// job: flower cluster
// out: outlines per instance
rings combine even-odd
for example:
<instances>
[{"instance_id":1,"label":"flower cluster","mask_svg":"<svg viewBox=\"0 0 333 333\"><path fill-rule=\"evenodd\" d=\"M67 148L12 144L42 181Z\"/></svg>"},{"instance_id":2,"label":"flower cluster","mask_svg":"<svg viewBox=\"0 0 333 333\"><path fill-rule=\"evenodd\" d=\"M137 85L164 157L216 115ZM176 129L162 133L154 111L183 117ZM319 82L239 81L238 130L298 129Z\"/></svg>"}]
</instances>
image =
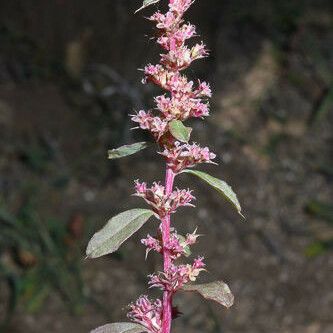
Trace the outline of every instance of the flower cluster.
<instances>
[{"instance_id":1,"label":"flower cluster","mask_svg":"<svg viewBox=\"0 0 333 333\"><path fill-rule=\"evenodd\" d=\"M208 83L199 81L196 88L194 87L194 83L178 73L169 72L160 65L148 65L145 69L145 83L150 81L171 92L171 96L169 97L162 95L155 98L156 106L157 110L161 113L162 121L169 121L175 119L181 120L183 121L191 117L198 118L209 116L209 103L205 100L211 96L211 90ZM139 126L143 129L147 129L154 133L154 132L147 122L144 126ZM143 114L141 110L142 116L150 116L150 123L153 117L154 118L150 112ZM132 120L141 123L140 119L133 115Z\"/></svg>"},{"instance_id":2,"label":"flower cluster","mask_svg":"<svg viewBox=\"0 0 333 333\"><path fill-rule=\"evenodd\" d=\"M177 189L169 194L165 194L165 187L155 182L151 187L147 187L147 184L143 182L135 181L135 187L136 191L135 195L143 198L153 209L161 218L167 214L174 213L178 207L185 206L193 206L190 202L196 198L190 193L193 191L182 189L184 190Z\"/></svg>"},{"instance_id":3,"label":"flower cluster","mask_svg":"<svg viewBox=\"0 0 333 333\"><path fill-rule=\"evenodd\" d=\"M175 15L179 20L194 2L194 0L171 0L169 6L171 12L175 13Z\"/></svg>"},{"instance_id":4,"label":"flower cluster","mask_svg":"<svg viewBox=\"0 0 333 333\"><path fill-rule=\"evenodd\" d=\"M171 49L168 53L161 56L161 63L169 70L182 70L187 68L193 61L207 56L207 52L203 44L197 44L191 48L186 47L188 46L183 46L174 50Z\"/></svg>"},{"instance_id":5,"label":"flower cluster","mask_svg":"<svg viewBox=\"0 0 333 333\"><path fill-rule=\"evenodd\" d=\"M195 88L193 81L189 81L185 76L179 73L188 67L193 61L207 56L208 52L203 43L197 43L192 48L185 45L186 40L196 36L196 29L194 25L184 23L182 19L183 14L193 2L192 0L176 0L169 3L169 11L165 14L157 12L150 17L150 20L156 22L156 25L159 30L159 35L157 42L167 53L161 54L160 64L155 65L149 64L144 69L144 78L143 83L152 82L169 92L170 96L162 95L155 98L156 107L159 112L159 116L154 116L151 111L146 112L142 110L132 117L133 121L138 123L141 129L145 129L150 131L157 142L159 142L164 134L168 132L168 122L174 119L183 121L191 117L198 118L209 116L209 104L206 99L211 97L211 91L208 83L199 81Z\"/></svg>"},{"instance_id":6,"label":"flower cluster","mask_svg":"<svg viewBox=\"0 0 333 333\"><path fill-rule=\"evenodd\" d=\"M179 173L184 169L192 167L200 163L215 163L211 161L217 156L210 151L208 147L202 148L196 143L190 144L181 144L178 142L176 142L174 147L170 149L170 148L166 147L164 151L160 154L166 157L167 165L172 169L174 173Z\"/></svg>"},{"instance_id":7,"label":"flower cluster","mask_svg":"<svg viewBox=\"0 0 333 333\"><path fill-rule=\"evenodd\" d=\"M157 39L157 43L161 45L165 50L169 51L184 46L185 41L195 36L196 34L196 28L194 25L188 24L184 24L177 30L173 31L173 33L165 34L161 36Z\"/></svg>"},{"instance_id":8,"label":"flower cluster","mask_svg":"<svg viewBox=\"0 0 333 333\"><path fill-rule=\"evenodd\" d=\"M209 115L209 107L208 103L204 102L201 99L190 97L184 93L183 95L175 97L167 97L164 95L159 96L155 98L156 105L158 110L162 113L164 119L169 121L175 119L182 120L182 121L192 117L200 118ZM202 92L199 92L201 88L200 86L196 91L196 95L202 95Z\"/></svg>"},{"instance_id":9,"label":"flower cluster","mask_svg":"<svg viewBox=\"0 0 333 333\"><path fill-rule=\"evenodd\" d=\"M204 257L199 257L195 259L192 265L187 264L185 265L179 265L171 264L171 265L168 271L150 275L150 279L149 283L150 287L154 287L159 288L162 290L167 290L173 293L180 289L187 283L190 281L195 282L200 272L204 270L205 265L203 262Z\"/></svg>"},{"instance_id":10,"label":"flower cluster","mask_svg":"<svg viewBox=\"0 0 333 333\"><path fill-rule=\"evenodd\" d=\"M152 133L156 140L158 141L162 136L168 129L168 124L167 120L164 120L159 117L154 117L150 111L146 113L143 109L136 114L131 116L132 121L135 122L139 124L139 128L143 129L148 130Z\"/></svg>"},{"instance_id":11,"label":"flower cluster","mask_svg":"<svg viewBox=\"0 0 333 333\"><path fill-rule=\"evenodd\" d=\"M166 241L164 245L164 249L168 250L169 253L172 260L178 259L181 255L187 255L189 251L189 246L190 246L196 243L197 239L200 235L196 234L196 229L192 234L188 234L184 237L180 235L176 232L170 233L170 238ZM153 250L159 253L162 253L163 247L162 240L160 236L159 239L155 238L148 234L146 238L141 240L141 243L147 247L146 252L146 258L150 251Z\"/></svg>"},{"instance_id":12,"label":"flower cluster","mask_svg":"<svg viewBox=\"0 0 333 333\"><path fill-rule=\"evenodd\" d=\"M184 244L182 244L181 240L177 233L173 233L169 236L171 237L164 243L164 246L165 250L169 252L170 256L171 259L174 260L178 258L186 253L186 245Z\"/></svg>"},{"instance_id":13,"label":"flower cluster","mask_svg":"<svg viewBox=\"0 0 333 333\"><path fill-rule=\"evenodd\" d=\"M148 64L144 69L145 78L143 79L143 83L153 82L157 85L173 94L180 93L184 94L188 94L192 93L193 82L188 80L185 76L181 75L179 72L169 71L161 65L156 65Z\"/></svg>"},{"instance_id":14,"label":"flower cluster","mask_svg":"<svg viewBox=\"0 0 333 333\"><path fill-rule=\"evenodd\" d=\"M159 253L161 253L163 248L161 244L161 241L153 237L148 234L147 237L147 238L141 240L141 243L147 247L146 252L146 258L151 250L153 250Z\"/></svg>"},{"instance_id":15,"label":"flower cluster","mask_svg":"<svg viewBox=\"0 0 333 333\"><path fill-rule=\"evenodd\" d=\"M160 333L162 325L162 302L158 299L153 302L146 296L144 295L139 298L136 302L129 305L130 309L128 316L133 322L143 325L149 332L154 333Z\"/></svg>"}]
</instances>

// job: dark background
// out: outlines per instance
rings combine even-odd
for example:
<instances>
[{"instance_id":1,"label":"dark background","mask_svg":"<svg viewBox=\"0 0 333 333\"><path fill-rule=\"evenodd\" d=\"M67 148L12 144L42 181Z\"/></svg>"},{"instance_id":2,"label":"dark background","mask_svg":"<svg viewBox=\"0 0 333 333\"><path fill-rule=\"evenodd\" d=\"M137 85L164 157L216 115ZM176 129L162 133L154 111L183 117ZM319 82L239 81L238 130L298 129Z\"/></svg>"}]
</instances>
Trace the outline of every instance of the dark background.
<instances>
[{"instance_id":1,"label":"dark background","mask_svg":"<svg viewBox=\"0 0 333 333\"><path fill-rule=\"evenodd\" d=\"M114 255L96 260L84 260L85 247L91 235L113 215L128 208L144 207L143 202L131 197L134 178L149 181L163 179L163 164L154 147L124 160L107 161L107 149L126 143L149 139L141 131L129 131L131 125L127 114L152 104L152 96L159 91L153 87L141 85L141 69L147 63L156 61L159 49L150 37L153 33L152 25L141 17L152 13L153 7L138 15L132 15L141 2L132 0L0 0L0 7L0 262L0 319L2 332L20 333L41 332L85 332L107 322L124 320L128 303L146 291L146 275L159 268L160 257L152 255L144 262L144 248L139 243L140 238L157 227L151 223L146 226ZM194 189L197 200L197 209L185 209L173 219L181 232L189 232L199 225L199 232L205 235L193 251L207 257L208 271L201 280L225 279L235 295L235 305L228 311L191 294L177 296L175 301L183 315L175 321L174 332L199 333L245 332L250 333L328 333L333 331L332 313L333 307L332 278L333 208L332 204L333 14L332 1L278 0L265 1L227 0L198 0L186 17L194 23L211 52L210 57L193 65L188 71L188 76L210 81L214 92L211 117L204 122L197 120L190 123L194 130L193 139L209 146L217 152L219 165L199 168L226 180L238 194L247 220L243 223L234 211L217 193L186 176L179 177L181 183Z\"/></svg>"}]
</instances>

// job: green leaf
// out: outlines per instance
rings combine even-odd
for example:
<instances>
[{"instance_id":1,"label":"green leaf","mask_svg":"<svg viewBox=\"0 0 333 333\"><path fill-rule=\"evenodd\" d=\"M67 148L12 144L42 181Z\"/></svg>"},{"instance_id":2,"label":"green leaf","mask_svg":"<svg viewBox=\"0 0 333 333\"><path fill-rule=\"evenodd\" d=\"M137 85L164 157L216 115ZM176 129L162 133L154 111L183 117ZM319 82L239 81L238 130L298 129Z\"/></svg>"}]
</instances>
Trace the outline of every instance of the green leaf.
<instances>
[{"instance_id":1,"label":"green leaf","mask_svg":"<svg viewBox=\"0 0 333 333\"><path fill-rule=\"evenodd\" d=\"M146 209L132 209L119 214L111 219L101 230L94 234L92 238L89 243L86 251L87 257L92 258L97 258L104 255L109 254L116 251L120 246L123 243L144 225L144 224L154 213L153 211Z\"/></svg>"},{"instance_id":2,"label":"green leaf","mask_svg":"<svg viewBox=\"0 0 333 333\"><path fill-rule=\"evenodd\" d=\"M126 145L122 146L116 149L109 150L108 153L108 158L111 159L116 159L132 155L146 148L147 147L147 143L145 142L144 142L133 143L135 144Z\"/></svg>"},{"instance_id":3,"label":"green leaf","mask_svg":"<svg viewBox=\"0 0 333 333\"><path fill-rule=\"evenodd\" d=\"M143 3L143 5L137 10L134 12L136 13L145 8L160 1L161 0L144 0Z\"/></svg>"},{"instance_id":4,"label":"green leaf","mask_svg":"<svg viewBox=\"0 0 333 333\"><path fill-rule=\"evenodd\" d=\"M232 203L242 217L245 218L242 214L241 211L241 207L236 195L232 189L227 183L204 172L193 170L192 170L187 169L181 172L192 174L198 177L203 180L224 196L228 201Z\"/></svg>"},{"instance_id":5,"label":"green leaf","mask_svg":"<svg viewBox=\"0 0 333 333\"><path fill-rule=\"evenodd\" d=\"M128 323L124 322L122 323L117 323L107 324L91 331L90 333L136 333L147 332L147 329L141 325L133 323Z\"/></svg>"},{"instance_id":6,"label":"green leaf","mask_svg":"<svg viewBox=\"0 0 333 333\"><path fill-rule=\"evenodd\" d=\"M182 142L187 142L189 141L192 130L193 129L189 127L185 127L183 123L179 120L172 120L169 124L169 130L173 137Z\"/></svg>"},{"instance_id":7,"label":"green leaf","mask_svg":"<svg viewBox=\"0 0 333 333\"><path fill-rule=\"evenodd\" d=\"M216 281L210 283L204 284L190 285L186 285L181 288L185 291L194 291L199 293L205 298L216 302L228 308L232 306L234 302L234 297L229 288L227 284L222 281Z\"/></svg>"},{"instance_id":8,"label":"green leaf","mask_svg":"<svg viewBox=\"0 0 333 333\"><path fill-rule=\"evenodd\" d=\"M191 251L190 246L185 244L186 238L183 236L178 234L177 236L181 246L184 248L184 254L187 258L188 257L191 255Z\"/></svg>"}]
</instances>

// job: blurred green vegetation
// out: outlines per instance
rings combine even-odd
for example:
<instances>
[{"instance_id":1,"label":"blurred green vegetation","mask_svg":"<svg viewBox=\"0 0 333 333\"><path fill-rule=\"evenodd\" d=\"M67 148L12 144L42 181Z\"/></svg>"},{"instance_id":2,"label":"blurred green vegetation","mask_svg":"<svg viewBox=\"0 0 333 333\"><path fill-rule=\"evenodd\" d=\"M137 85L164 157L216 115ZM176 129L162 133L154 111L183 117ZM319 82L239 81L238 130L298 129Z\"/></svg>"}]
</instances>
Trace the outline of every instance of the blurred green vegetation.
<instances>
[{"instance_id":1,"label":"blurred green vegetation","mask_svg":"<svg viewBox=\"0 0 333 333\"><path fill-rule=\"evenodd\" d=\"M310 215L314 217L327 223L332 227L333 221L333 204L329 203L322 202L317 200L313 200L308 202L304 210ZM316 240L307 247L305 252L308 257L313 257L324 254L328 251L333 249L333 236L328 233L324 232L316 236L317 240Z\"/></svg>"},{"instance_id":2,"label":"blurred green vegetation","mask_svg":"<svg viewBox=\"0 0 333 333\"><path fill-rule=\"evenodd\" d=\"M0 279L6 282L8 291L7 310L6 317L1 325L5 326L9 321L19 303L29 312L34 312L40 310L50 293L54 293L60 297L69 311L78 314L82 309L86 300L84 287L82 279L80 262L82 258L79 239L82 235L82 222L79 217L73 220L70 226L57 219L50 218L42 219L35 210L32 200L27 200L18 210L15 216L8 213L2 203L0 210L0 222L1 226L0 243Z\"/></svg>"}]
</instances>

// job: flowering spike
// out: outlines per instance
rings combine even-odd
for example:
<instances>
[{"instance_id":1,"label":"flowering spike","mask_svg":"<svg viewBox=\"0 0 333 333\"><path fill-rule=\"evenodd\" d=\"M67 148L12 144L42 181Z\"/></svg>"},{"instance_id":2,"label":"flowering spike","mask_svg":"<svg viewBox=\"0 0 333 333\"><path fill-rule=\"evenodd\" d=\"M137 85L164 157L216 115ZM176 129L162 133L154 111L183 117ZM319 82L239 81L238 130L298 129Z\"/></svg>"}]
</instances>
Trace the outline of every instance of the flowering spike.
<instances>
[{"instance_id":1,"label":"flowering spike","mask_svg":"<svg viewBox=\"0 0 333 333\"><path fill-rule=\"evenodd\" d=\"M187 40L197 36L195 26L189 23L185 23L183 18L185 13L195 0L169 0L168 10L165 14L158 11L151 15L148 19L155 24L158 31L157 42L162 47L159 64L147 64L142 71L144 76L142 81L144 84L153 83L165 92L154 98L155 108L147 111L141 110L131 116L132 121L137 124L137 128L149 131L159 148L159 154L165 159L166 167L165 183L154 182L150 187L146 182L135 181L135 196L141 197L152 208L149 212L157 217L160 221L156 237L149 235L140 241L146 248L146 259L150 251L155 251L163 257L163 270L149 275L148 287L162 289L163 297L154 301L145 296L140 296L136 302L129 305L130 310L127 316L135 323L141 325L150 333L171 333L171 321L178 316L179 312L172 304L174 294L181 289L197 291L207 298L213 299L226 306L231 306L234 298L224 283L219 282L203 285L193 285L201 272L205 270L204 258L199 256L190 263L176 263L183 256L188 258L191 254L190 247L196 243L199 236L196 229L185 236L179 235L171 225L171 214L176 212L179 207L186 206L193 206L194 197L191 190L174 188L175 177L182 172L193 173L204 180L220 192L240 210L240 206L236 196L230 187L226 183L199 171L188 170L202 163L212 163L216 156L209 148L199 146L196 142L188 143L192 129L182 124L190 118L201 118L209 116L209 104L208 100L212 95L210 86L207 82L198 80L194 83L182 73L194 61L208 56L208 52L203 42L195 43L191 47L186 45ZM141 9L159 0L145 0Z\"/></svg>"},{"instance_id":2,"label":"flowering spike","mask_svg":"<svg viewBox=\"0 0 333 333\"><path fill-rule=\"evenodd\" d=\"M185 121L190 118L202 118L209 115L209 104L207 100L212 95L209 83L199 81L196 85L179 72L190 66L193 61L207 56L208 52L202 42L189 47L185 44L188 39L196 36L196 29L194 25L182 22L184 14L192 4L194 0L170 0L168 13L156 12L148 18L155 23L159 33L157 42L166 53L161 54L160 63L155 65L149 64L143 69L144 75L143 83L154 83L168 93L155 97L156 109L147 112L142 110L132 117L132 121L136 122L141 129L148 130L162 149L159 154L165 158L167 170L165 185L156 182L149 188L146 183L135 182L136 196L142 197L146 202L160 218L161 222L160 228L161 234L161 240L149 236L141 241L147 248L146 255L152 250L162 254L164 262L163 271L149 276L149 286L160 288L163 292L163 320L160 333L170 333L172 316L172 295L187 283L195 281L200 273L204 268L203 258L199 257L191 264L176 265L175 260L182 256L190 255L189 246L195 244L199 236L196 231L183 237L170 230L170 215L176 211L179 206L193 206L192 202L195 198L190 190L173 189L174 176L185 169L191 168L201 163L212 163L216 155L206 147L201 147L195 143L179 143L171 133L170 123L175 120L180 121Z\"/></svg>"}]
</instances>

